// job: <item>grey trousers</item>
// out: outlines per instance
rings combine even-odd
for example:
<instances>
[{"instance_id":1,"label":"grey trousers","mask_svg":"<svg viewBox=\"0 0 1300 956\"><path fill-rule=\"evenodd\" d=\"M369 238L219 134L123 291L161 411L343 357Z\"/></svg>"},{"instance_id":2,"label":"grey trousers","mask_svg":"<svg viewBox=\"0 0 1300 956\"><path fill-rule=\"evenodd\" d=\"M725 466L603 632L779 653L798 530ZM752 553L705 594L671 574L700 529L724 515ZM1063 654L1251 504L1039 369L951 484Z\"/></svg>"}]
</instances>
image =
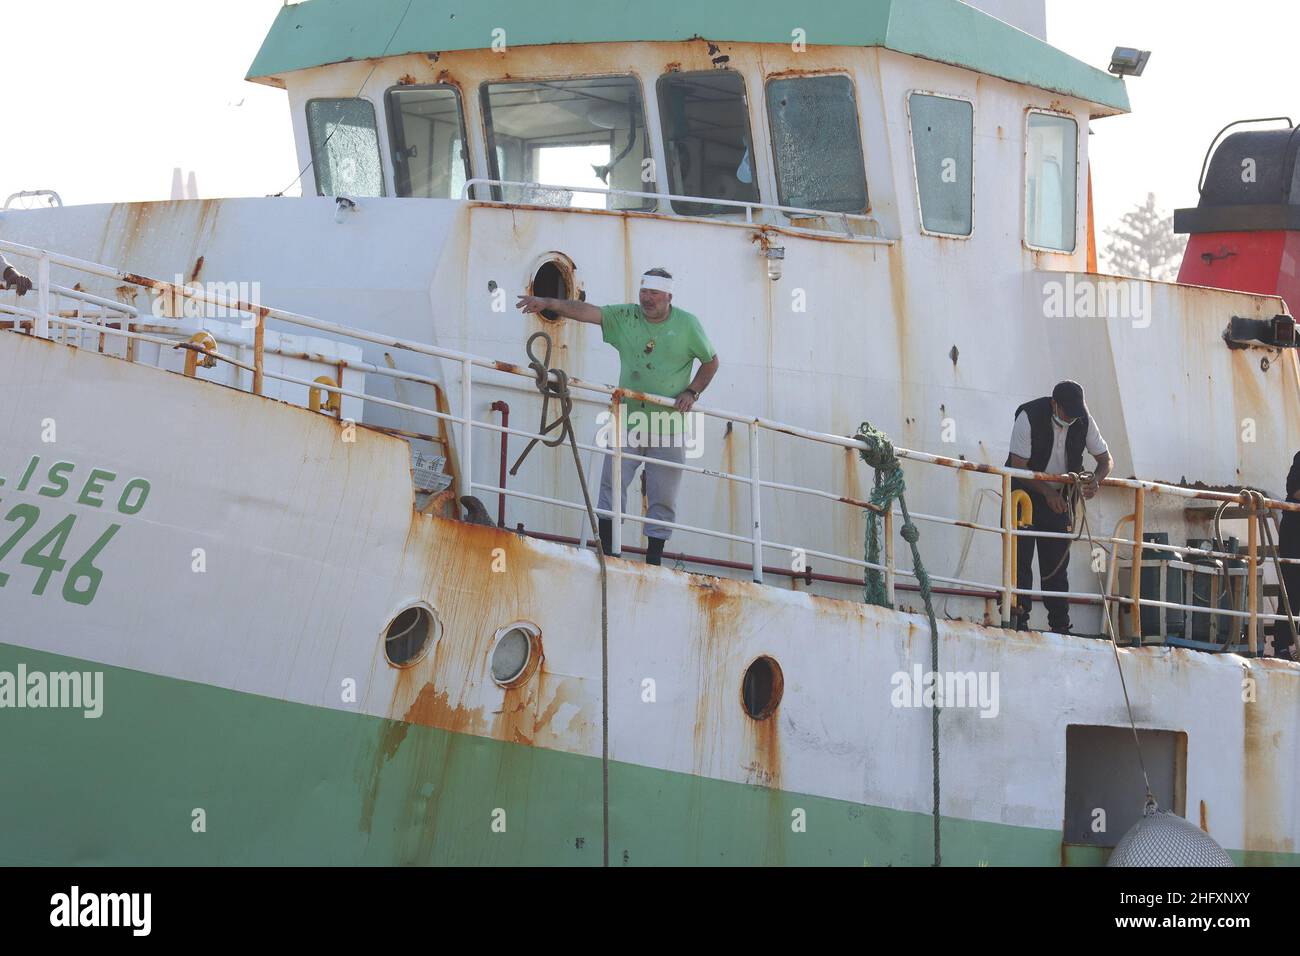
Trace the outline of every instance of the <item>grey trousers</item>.
<instances>
[{"instance_id":1,"label":"grey trousers","mask_svg":"<svg viewBox=\"0 0 1300 956\"><path fill-rule=\"evenodd\" d=\"M671 522L675 521L675 504L683 472L678 469L646 464L646 489L648 501L647 518ZM659 447L629 444L623 446L624 452L676 463L685 463L685 447L681 442L669 447ZM598 507L609 510L612 506L612 475L613 457L605 456L603 464ZM622 512L636 514L640 507L629 507L627 493L628 485L642 462L625 459L622 464ZM669 540L673 529L657 525L645 525L645 537Z\"/></svg>"}]
</instances>

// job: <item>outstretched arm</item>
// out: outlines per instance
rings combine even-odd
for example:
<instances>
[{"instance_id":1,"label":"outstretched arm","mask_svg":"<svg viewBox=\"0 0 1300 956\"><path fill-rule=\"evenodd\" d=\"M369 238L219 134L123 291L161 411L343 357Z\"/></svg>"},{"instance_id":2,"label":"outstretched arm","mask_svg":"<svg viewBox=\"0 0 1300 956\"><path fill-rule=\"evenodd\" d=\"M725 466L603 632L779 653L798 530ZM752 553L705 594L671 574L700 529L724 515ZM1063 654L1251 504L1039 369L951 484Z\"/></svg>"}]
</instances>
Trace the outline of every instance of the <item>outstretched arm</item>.
<instances>
[{"instance_id":1,"label":"outstretched arm","mask_svg":"<svg viewBox=\"0 0 1300 956\"><path fill-rule=\"evenodd\" d=\"M532 314L548 310L552 311L563 317L598 325L602 325L602 314L599 308L583 301L520 295L516 304L524 313Z\"/></svg>"}]
</instances>

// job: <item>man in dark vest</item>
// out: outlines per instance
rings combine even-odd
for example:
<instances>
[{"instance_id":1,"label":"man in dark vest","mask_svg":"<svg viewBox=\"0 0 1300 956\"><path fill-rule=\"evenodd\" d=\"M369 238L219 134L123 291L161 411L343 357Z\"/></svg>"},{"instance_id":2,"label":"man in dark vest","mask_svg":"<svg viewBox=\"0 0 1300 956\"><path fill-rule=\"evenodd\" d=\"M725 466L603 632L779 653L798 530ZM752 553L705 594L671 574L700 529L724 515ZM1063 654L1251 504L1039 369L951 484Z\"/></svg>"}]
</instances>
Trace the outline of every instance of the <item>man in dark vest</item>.
<instances>
[{"instance_id":1,"label":"man in dark vest","mask_svg":"<svg viewBox=\"0 0 1300 956\"><path fill-rule=\"evenodd\" d=\"M1092 477L1082 487L1083 498L1091 499L1112 465L1108 447L1087 408L1082 387L1074 381L1058 382L1051 395L1027 402L1017 408L1006 466L1053 474L1082 473L1084 449L1097 461ZM1017 588L1032 589L1032 557L1037 549L1042 591L1068 591L1069 539L1018 537ZM1012 480L1012 489L1028 491L1033 509L1032 530L1049 532L1069 532L1073 521L1062 483L1018 478ZM1070 625L1067 599L1053 596L1042 600L1048 612L1048 629L1060 633L1069 633ZM1014 611L1016 629L1027 629L1032 599L1019 594Z\"/></svg>"}]
</instances>

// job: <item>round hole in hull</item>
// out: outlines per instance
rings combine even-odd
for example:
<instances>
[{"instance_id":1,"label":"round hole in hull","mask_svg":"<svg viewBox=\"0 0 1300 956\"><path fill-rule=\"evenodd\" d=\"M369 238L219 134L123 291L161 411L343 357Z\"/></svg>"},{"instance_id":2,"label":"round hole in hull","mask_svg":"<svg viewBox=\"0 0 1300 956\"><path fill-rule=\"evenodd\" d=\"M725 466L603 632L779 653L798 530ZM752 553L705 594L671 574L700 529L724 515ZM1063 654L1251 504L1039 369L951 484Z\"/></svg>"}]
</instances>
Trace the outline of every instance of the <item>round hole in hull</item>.
<instances>
[{"instance_id":1,"label":"round hole in hull","mask_svg":"<svg viewBox=\"0 0 1300 956\"><path fill-rule=\"evenodd\" d=\"M441 625L434 610L425 604L415 604L405 608L390 621L383 633L384 654L391 665L398 667L407 667L416 663L425 656L440 634Z\"/></svg>"},{"instance_id":2,"label":"round hole in hull","mask_svg":"<svg viewBox=\"0 0 1300 956\"><path fill-rule=\"evenodd\" d=\"M563 299L573 299L573 285L570 271L561 260L551 258L542 263L535 273L531 286L531 294L540 297ZM554 310L546 309L539 314L544 318L553 322L561 317Z\"/></svg>"},{"instance_id":3,"label":"round hole in hull","mask_svg":"<svg viewBox=\"0 0 1300 956\"><path fill-rule=\"evenodd\" d=\"M768 719L773 715L780 703L783 695L783 675L779 665L772 657L762 656L751 663L743 675L741 691L742 704L747 715L756 720Z\"/></svg>"}]
</instances>

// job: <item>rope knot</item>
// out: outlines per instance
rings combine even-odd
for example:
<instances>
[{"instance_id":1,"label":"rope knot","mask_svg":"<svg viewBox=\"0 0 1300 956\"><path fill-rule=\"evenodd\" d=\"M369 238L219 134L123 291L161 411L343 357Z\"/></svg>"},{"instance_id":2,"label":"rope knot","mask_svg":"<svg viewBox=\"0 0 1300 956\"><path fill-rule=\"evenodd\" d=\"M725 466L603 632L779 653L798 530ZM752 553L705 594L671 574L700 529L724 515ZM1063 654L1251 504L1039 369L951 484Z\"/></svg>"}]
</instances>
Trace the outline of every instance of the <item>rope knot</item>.
<instances>
[{"instance_id":1,"label":"rope knot","mask_svg":"<svg viewBox=\"0 0 1300 956\"><path fill-rule=\"evenodd\" d=\"M884 432L876 428L869 422L862 422L859 427L855 439L868 447L859 449L859 454L864 462L879 470L886 471L897 470L900 466L892 443Z\"/></svg>"},{"instance_id":2,"label":"rope knot","mask_svg":"<svg viewBox=\"0 0 1300 956\"><path fill-rule=\"evenodd\" d=\"M903 539L910 544L916 544L919 539L919 530L915 524L911 523L905 523L900 530L900 534Z\"/></svg>"},{"instance_id":3,"label":"rope knot","mask_svg":"<svg viewBox=\"0 0 1300 956\"><path fill-rule=\"evenodd\" d=\"M567 374L563 369L550 368L552 341L547 333L539 331L532 334L526 342L526 352L530 358L529 366L534 372L536 386L542 397L541 423L539 427L539 434L546 435L558 428L560 433L551 439L531 439L509 472L514 475L527 455L539 441L548 447L555 447L563 443L572 431L572 399L570 395ZM548 424L549 403L553 398L560 402L560 413ZM545 354L540 358L533 353L534 342L539 339L545 343Z\"/></svg>"},{"instance_id":4,"label":"rope knot","mask_svg":"<svg viewBox=\"0 0 1300 956\"><path fill-rule=\"evenodd\" d=\"M854 437L863 447L857 448L861 459L875 470L875 483L869 501L877 510L868 513L864 559L870 565L879 565L881 538L879 515L892 509L894 500L902 502L905 489L904 475L894 447L888 436L869 422L862 422ZM887 590L879 570L868 566L864 579L866 602L882 606L888 606ZM907 538L907 527L912 523L905 520L902 532L904 539L914 543L915 538Z\"/></svg>"}]
</instances>

